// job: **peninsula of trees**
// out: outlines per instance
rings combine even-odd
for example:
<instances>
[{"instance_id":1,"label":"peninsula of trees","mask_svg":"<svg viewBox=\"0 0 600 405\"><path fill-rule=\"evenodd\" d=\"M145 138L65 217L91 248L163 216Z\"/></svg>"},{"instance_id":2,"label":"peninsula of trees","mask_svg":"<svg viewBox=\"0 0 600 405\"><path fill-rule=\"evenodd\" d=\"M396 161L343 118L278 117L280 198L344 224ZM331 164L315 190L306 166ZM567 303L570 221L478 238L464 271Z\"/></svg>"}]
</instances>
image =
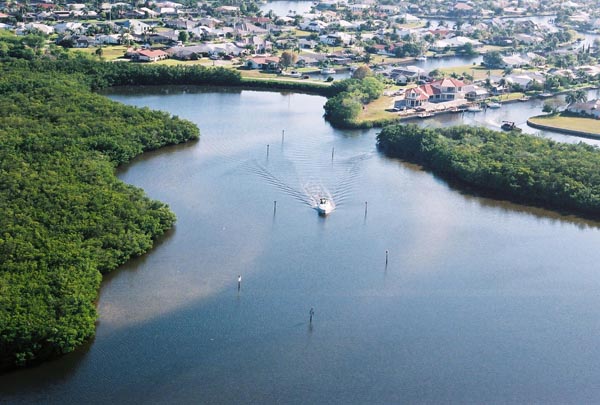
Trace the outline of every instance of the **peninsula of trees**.
<instances>
[{"instance_id":1,"label":"peninsula of trees","mask_svg":"<svg viewBox=\"0 0 600 405\"><path fill-rule=\"evenodd\" d=\"M96 317L95 302L102 274L112 270L129 259L150 250L154 239L172 226L176 218L165 204L150 199L138 188L125 184L115 177L115 168L145 151L198 138L199 132L196 125L165 113L125 106L91 92L86 80L93 81L93 76L77 74L68 76L57 72L59 66L66 70L68 63L38 64L17 60L4 60L0 65L0 193L0 349L0 370L30 364L49 357L71 351L94 334Z\"/></svg>"},{"instance_id":2,"label":"peninsula of trees","mask_svg":"<svg viewBox=\"0 0 600 405\"><path fill-rule=\"evenodd\" d=\"M443 177L454 180L519 201L540 205L559 210L577 213L596 218L600 217L600 149L581 143L576 145L559 143L547 139L511 132L499 132L477 127L463 126L437 129L421 128L414 125L393 125L385 127L378 136L378 147L388 155L424 165Z\"/></svg>"}]
</instances>

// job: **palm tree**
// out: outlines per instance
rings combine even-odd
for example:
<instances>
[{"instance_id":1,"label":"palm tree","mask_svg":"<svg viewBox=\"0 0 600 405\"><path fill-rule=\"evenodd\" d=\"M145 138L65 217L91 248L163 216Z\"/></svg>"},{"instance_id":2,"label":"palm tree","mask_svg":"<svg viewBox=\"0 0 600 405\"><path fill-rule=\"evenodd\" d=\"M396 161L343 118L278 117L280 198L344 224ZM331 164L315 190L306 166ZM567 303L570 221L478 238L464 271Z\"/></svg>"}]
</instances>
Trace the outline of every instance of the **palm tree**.
<instances>
[{"instance_id":1,"label":"palm tree","mask_svg":"<svg viewBox=\"0 0 600 405\"><path fill-rule=\"evenodd\" d=\"M582 102L586 102L587 100L587 93L583 90L576 90L578 91L571 92L566 95L565 100L569 105L572 104Z\"/></svg>"}]
</instances>

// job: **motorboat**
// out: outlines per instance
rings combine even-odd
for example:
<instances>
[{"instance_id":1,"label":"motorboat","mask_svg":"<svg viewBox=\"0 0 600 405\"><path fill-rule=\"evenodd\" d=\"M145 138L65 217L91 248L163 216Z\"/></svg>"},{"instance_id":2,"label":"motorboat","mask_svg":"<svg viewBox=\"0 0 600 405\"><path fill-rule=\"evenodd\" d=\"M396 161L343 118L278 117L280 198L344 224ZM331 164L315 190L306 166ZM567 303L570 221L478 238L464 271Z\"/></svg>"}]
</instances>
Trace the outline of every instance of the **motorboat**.
<instances>
[{"instance_id":1,"label":"motorboat","mask_svg":"<svg viewBox=\"0 0 600 405\"><path fill-rule=\"evenodd\" d=\"M483 109L479 106L471 106L467 108L467 111L470 112L481 112L482 110Z\"/></svg>"},{"instance_id":2,"label":"motorboat","mask_svg":"<svg viewBox=\"0 0 600 405\"><path fill-rule=\"evenodd\" d=\"M327 74L334 74L337 72L332 68L325 68L321 69L320 73L324 75Z\"/></svg>"},{"instance_id":3,"label":"motorboat","mask_svg":"<svg viewBox=\"0 0 600 405\"><path fill-rule=\"evenodd\" d=\"M522 130L519 128L515 126L517 125L513 122L509 121L503 121L501 127L502 130L509 131L516 131L520 132Z\"/></svg>"},{"instance_id":4,"label":"motorboat","mask_svg":"<svg viewBox=\"0 0 600 405\"><path fill-rule=\"evenodd\" d=\"M522 97L518 99L519 101L524 102L529 101L530 99L530 97L525 95L522 96Z\"/></svg>"},{"instance_id":5,"label":"motorboat","mask_svg":"<svg viewBox=\"0 0 600 405\"><path fill-rule=\"evenodd\" d=\"M488 104L487 102L487 107L493 109L501 108L502 105L500 103L496 102L489 102Z\"/></svg>"},{"instance_id":6,"label":"motorboat","mask_svg":"<svg viewBox=\"0 0 600 405\"><path fill-rule=\"evenodd\" d=\"M301 78L302 76L303 75L299 72L294 70L292 71L288 74L288 76L296 78Z\"/></svg>"},{"instance_id":7,"label":"motorboat","mask_svg":"<svg viewBox=\"0 0 600 405\"><path fill-rule=\"evenodd\" d=\"M321 215L326 215L333 211L333 206L330 200L326 198L322 197L323 198L320 198L316 208L320 216Z\"/></svg>"},{"instance_id":8,"label":"motorboat","mask_svg":"<svg viewBox=\"0 0 600 405\"><path fill-rule=\"evenodd\" d=\"M427 59L427 57L422 55L417 57L414 59L417 61L426 61Z\"/></svg>"},{"instance_id":9,"label":"motorboat","mask_svg":"<svg viewBox=\"0 0 600 405\"><path fill-rule=\"evenodd\" d=\"M417 115L418 117L423 119L426 118L433 117L434 114L430 112L422 112Z\"/></svg>"}]
</instances>

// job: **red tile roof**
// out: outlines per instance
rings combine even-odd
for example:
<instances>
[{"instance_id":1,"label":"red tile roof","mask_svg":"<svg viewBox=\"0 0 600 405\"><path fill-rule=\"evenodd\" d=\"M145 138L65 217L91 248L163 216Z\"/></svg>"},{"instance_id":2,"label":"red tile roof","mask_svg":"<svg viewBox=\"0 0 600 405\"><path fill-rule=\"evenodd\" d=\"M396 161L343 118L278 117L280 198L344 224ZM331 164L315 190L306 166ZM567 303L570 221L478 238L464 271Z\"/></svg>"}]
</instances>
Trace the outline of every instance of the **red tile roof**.
<instances>
[{"instance_id":1,"label":"red tile roof","mask_svg":"<svg viewBox=\"0 0 600 405\"><path fill-rule=\"evenodd\" d=\"M137 52L139 53L137 54L145 56L149 58L165 56L167 55L164 51L160 50L141 50Z\"/></svg>"},{"instance_id":2,"label":"red tile roof","mask_svg":"<svg viewBox=\"0 0 600 405\"><path fill-rule=\"evenodd\" d=\"M257 64L274 63L279 63L280 58L278 57L254 57L256 58L251 58L251 62L252 61Z\"/></svg>"},{"instance_id":3,"label":"red tile roof","mask_svg":"<svg viewBox=\"0 0 600 405\"><path fill-rule=\"evenodd\" d=\"M452 78L443 78L443 79L433 82L432 83L432 84L437 85L441 87L464 87L465 83L459 80Z\"/></svg>"},{"instance_id":4,"label":"red tile roof","mask_svg":"<svg viewBox=\"0 0 600 405\"><path fill-rule=\"evenodd\" d=\"M473 10L473 7L467 4L463 3L458 3L454 6L455 10L462 10L466 11Z\"/></svg>"},{"instance_id":5,"label":"red tile roof","mask_svg":"<svg viewBox=\"0 0 600 405\"><path fill-rule=\"evenodd\" d=\"M412 100L422 100L424 101L429 99L429 95L421 88L422 86L421 87L413 88L406 91L406 98L410 98ZM413 94L416 94L416 97L412 96L410 97L408 96Z\"/></svg>"}]
</instances>

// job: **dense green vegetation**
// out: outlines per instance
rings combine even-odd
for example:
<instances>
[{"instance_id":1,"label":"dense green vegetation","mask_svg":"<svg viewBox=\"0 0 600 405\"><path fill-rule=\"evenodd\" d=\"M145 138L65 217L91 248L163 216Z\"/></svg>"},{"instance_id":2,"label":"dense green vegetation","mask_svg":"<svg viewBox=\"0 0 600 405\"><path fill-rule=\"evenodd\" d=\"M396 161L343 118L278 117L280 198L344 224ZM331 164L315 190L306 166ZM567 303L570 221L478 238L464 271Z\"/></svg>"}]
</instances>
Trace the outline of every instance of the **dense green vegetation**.
<instances>
[{"instance_id":1,"label":"dense green vegetation","mask_svg":"<svg viewBox=\"0 0 600 405\"><path fill-rule=\"evenodd\" d=\"M422 164L441 175L522 201L585 214L596 218L600 216L600 152L596 147L581 143L576 145L559 143L547 139L511 132L499 132L477 127L463 126L437 129L421 128L414 125L393 125L384 128L378 136L378 145L386 154Z\"/></svg>"},{"instance_id":2,"label":"dense green vegetation","mask_svg":"<svg viewBox=\"0 0 600 405\"><path fill-rule=\"evenodd\" d=\"M246 78L242 78L241 81L240 86L255 89L263 89L272 91L277 90L286 90L296 92L314 94L329 97L336 94L337 88L329 85L313 82L309 82L285 80L278 80L274 79L270 80Z\"/></svg>"},{"instance_id":3,"label":"dense green vegetation","mask_svg":"<svg viewBox=\"0 0 600 405\"><path fill-rule=\"evenodd\" d=\"M336 94L328 99L324 107L325 111L325 117L332 125L342 128L354 127L358 126L356 121L364 105L380 97L383 92L384 84L375 77L366 77L362 79L347 79L334 83L331 87L332 94Z\"/></svg>"},{"instance_id":4,"label":"dense green vegetation","mask_svg":"<svg viewBox=\"0 0 600 405\"><path fill-rule=\"evenodd\" d=\"M51 356L71 351L94 333L96 314L94 303L102 274L115 268L133 256L142 254L152 246L153 240L173 224L175 217L164 204L148 199L141 190L123 183L114 176L114 168L145 151L198 138L198 129L190 123L163 113L121 105L89 91L120 85L202 85L206 84L251 87L273 87L272 83L242 79L239 72L230 69L195 66L170 67L150 64L106 63L84 55L71 55L52 47L44 49L44 40L36 36L17 37L0 34L0 141L0 204L3 215L0 222L0 370L29 364ZM283 83L277 88L332 94L329 86L300 83Z\"/></svg>"},{"instance_id":5,"label":"dense green vegetation","mask_svg":"<svg viewBox=\"0 0 600 405\"><path fill-rule=\"evenodd\" d=\"M112 270L132 256L140 255L151 247L154 239L173 224L175 217L164 204L148 199L141 190L123 183L114 176L115 166L126 162L144 151L197 138L198 130L193 124L163 113L121 105L91 92L87 83L93 79L81 80L81 75L68 77L49 68L36 71L32 66L43 66L43 61L0 63L0 215L0 369L28 364L50 356L71 351L94 333L96 313L94 304L102 273ZM69 64L63 64L63 70L69 70Z\"/></svg>"}]
</instances>

